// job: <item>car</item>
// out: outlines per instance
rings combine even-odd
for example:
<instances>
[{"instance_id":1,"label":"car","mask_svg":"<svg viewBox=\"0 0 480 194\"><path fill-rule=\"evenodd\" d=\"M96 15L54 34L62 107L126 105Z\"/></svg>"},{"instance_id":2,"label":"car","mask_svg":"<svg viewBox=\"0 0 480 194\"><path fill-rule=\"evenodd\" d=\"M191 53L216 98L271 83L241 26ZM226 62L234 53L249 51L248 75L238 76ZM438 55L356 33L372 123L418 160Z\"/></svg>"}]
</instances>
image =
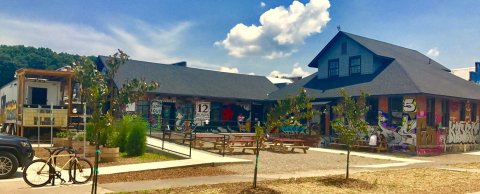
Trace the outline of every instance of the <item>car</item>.
<instances>
[{"instance_id":1,"label":"car","mask_svg":"<svg viewBox=\"0 0 480 194\"><path fill-rule=\"evenodd\" d=\"M29 142L27 138L12 135L4 134L0 134L0 179L4 179L9 178L17 171L18 167L23 167L29 164L32 160L35 154L30 142Z\"/></svg>"}]
</instances>

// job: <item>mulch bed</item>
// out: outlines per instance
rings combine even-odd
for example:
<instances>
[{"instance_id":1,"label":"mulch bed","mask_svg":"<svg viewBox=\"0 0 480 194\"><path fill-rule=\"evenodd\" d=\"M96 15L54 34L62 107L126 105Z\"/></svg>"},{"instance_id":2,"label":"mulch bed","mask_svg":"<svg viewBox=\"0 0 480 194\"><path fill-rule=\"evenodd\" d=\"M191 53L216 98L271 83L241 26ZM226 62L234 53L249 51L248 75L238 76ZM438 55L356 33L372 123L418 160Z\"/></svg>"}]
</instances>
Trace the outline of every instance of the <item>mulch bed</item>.
<instances>
[{"instance_id":1,"label":"mulch bed","mask_svg":"<svg viewBox=\"0 0 480 194\"><path fill-rule=\"evenodd\" d=\"M177 168L163 169L142 171L122 173L115 174L101 175L98 176L98 181L102 184L107 183L124 182L128 182L148 180L168 179L188 177L210 176L229 175L237 174L223 169L218 167L196 166L193 167L187 167Z\"/></svg>"}]
</instances>

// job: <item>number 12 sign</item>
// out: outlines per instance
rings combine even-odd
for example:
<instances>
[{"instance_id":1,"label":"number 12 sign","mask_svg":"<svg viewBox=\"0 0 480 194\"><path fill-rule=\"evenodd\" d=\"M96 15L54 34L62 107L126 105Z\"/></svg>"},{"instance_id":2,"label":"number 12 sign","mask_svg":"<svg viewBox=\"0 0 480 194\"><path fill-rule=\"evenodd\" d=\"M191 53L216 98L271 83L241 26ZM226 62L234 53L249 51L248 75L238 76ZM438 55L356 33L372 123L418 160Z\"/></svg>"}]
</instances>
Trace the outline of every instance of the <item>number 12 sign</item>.
<instances>
[{"instance_id":1,"label":"number 12 sign","mask_svg":"<svg viewBox=\"0 0 480 194\"><path fill-rule=\"evenodd\" d=\"M200 125L207 120L210 120L210 102L197 102L195 108L195 123L198 125Z\"/></svg>"}]
</instances>

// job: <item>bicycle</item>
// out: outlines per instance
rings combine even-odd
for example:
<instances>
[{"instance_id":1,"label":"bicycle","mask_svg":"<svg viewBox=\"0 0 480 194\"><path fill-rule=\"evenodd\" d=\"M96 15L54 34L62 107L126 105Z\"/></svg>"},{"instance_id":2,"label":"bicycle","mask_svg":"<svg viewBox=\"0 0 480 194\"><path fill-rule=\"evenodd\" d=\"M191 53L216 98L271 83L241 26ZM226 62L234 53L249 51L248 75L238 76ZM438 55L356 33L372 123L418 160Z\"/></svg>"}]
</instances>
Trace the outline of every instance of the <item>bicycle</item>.
<instances>
[{"instance_id":1,"label":"bicycle","mask_svg":"<svg viewBox=\"0 0 480 194\"><path fill-rule=\"evenodd\" d=\"M92 178L93 174L93 168L91 163L87 159L78 157L75 149L68 147L61 147L59 148L45 148L50 154L49 160L42 159L38 159L34 160L28 165L24 168L23 173L23 178L25 182L29 185L33 187L40 187L45 185L51 182L52 186L55 185L55 178L61 179L61 185L67 182L62 176L61 172L65 170L68 164L68 174L69 182L73 182L75 184L82 184L88 182ZM68 160L61 167L57 166L58 159L68 157Z\"/></svg>"}]
</instances>

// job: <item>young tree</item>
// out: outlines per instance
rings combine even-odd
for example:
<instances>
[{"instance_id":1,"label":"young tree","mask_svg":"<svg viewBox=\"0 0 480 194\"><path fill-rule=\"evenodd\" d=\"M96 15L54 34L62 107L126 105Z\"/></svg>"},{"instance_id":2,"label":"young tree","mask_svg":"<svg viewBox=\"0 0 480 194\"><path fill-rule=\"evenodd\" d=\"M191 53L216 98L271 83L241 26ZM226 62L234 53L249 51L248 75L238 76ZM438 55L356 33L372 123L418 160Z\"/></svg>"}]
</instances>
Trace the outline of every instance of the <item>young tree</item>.
<instances>
[{"instance_id":1,"label":"young tree","mask_svg":"<svg viewBox=\"0 0 480 194\"><path fill-rule=\"evenodd\" d=\"M305 89L301 88L298 95L294 96L289 96L285 99L277 101L276 105L273 106L267 114L267 121L266 125L267 129L271 129L275 128L280 129L282 126L296 124L302 123L299 121L304 121L309 122L315 114L320 114L319 112L315 112L312 108L312 102L313 98L308 96Z\"/></svg>"},{"instance_id":2,"label":"young tree","mask_svg":"<svg viewBox=\"0 0 480 194\"><path fill-rule=\"evenodd\" d=\"M90 123L93 123L93 132L96 136L95 140L96 150L94 176L92 187L92 192L96 193L97 178L98 172L98 160L100 139L108 139L108 127L115 123L115 116L119 116L119 113L126 104L133 102L137 100L148 91L158 88L159 84L153 81L148 83L143 79L139 79L135 78L131 80L127 80L121 87L115 85L114 81L115 75L120 66L126 62L129 56L120 50L106 61L106 67L105 71L100 72L97 68L96 64L89 58L81 56L81 60L74 63L73 70L77 81L81 84L80 93L82 100L85 101L88 107L93 110ZM109 108L105 107L108 103Z\"/></svg>"},{"instance_id":3,"label":"young tree","mask_svg":"<svg viewBox=\"0 0 480 194\"><path fill-rule=\"evenodd\" d=\"M366 97L369 95L361 91L361 95L356 99L350 96L346 90L342 88L339 93L343 98L341 102L337 106L333 106L334 111L339 117L334 120L331 124L332 128L338 132L340 137L340 141L347 145L347 158L346 179L350 178L349 177L349 163L351 146L358 138L357 134L361 133L366 134L367 130L368 123L365 121L364 117L368 110L366 103Z\"/></svg>"}]
</instances>

